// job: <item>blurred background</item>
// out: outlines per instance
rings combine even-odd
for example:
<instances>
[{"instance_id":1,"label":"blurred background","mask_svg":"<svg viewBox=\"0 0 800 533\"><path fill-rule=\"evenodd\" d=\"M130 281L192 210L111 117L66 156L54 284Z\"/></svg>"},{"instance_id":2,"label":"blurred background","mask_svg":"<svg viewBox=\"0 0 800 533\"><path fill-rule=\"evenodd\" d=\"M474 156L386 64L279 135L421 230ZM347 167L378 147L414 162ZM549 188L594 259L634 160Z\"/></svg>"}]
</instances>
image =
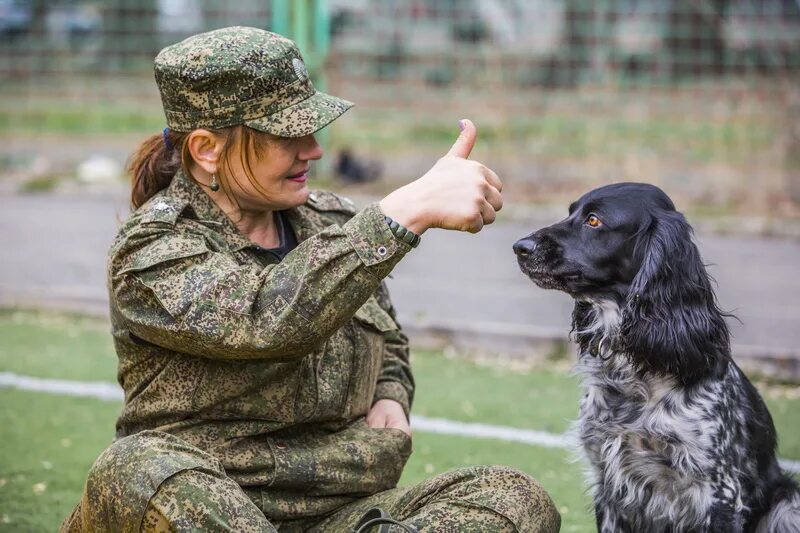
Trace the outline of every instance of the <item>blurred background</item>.
<instances>
[{"instance_id":1,"label":"blurred background","mask_svg":"<svg viewBox=\"0 0 800 533\"><path fill-rule=\"evenodd\" d=\"M617 181L646 181L663 187L696 228L698 245L715 279L721 307L737 316L727 321L733 333L733 354L766 399L780 435L779 453L786 468L800 474L800 93L800 0L11 0L0 0L0 531L53 531L79 498L87 470L111 438L122 395L116 381L116 358L108 333L105 254L130 205L124 162L140 141L166 126L151 68L159 49L196 33L233 24L274 30L297 41L317 87L358 104L318 136L328 155L314 167L311 186L341 191L361 206L423 174L457 137L459 118L472 118L480 131L473 155L503 178L505 206L496 224L475 235L430 231L387 280L399 318L412 343L417 389L413 419L415 451L400 483L409 484L456 466L503 462L539 478L560 509L564 532L594 532L591 506L579 465L572 461L567 430L582 392L570 370L576 351L568 339L572 301L562 293L537 289L520 272L510 248L515 240L566 215L568 203L595 186Z\"/></svg>"},{"instance_id":2,"label":"blurred background","mask_svg":"<svg viewBox=\"0 0 800 533\"><path fill-rule=\"evenodd\" d=\"M481 131L477 156L494 168L520 197L536 203L562 203L591 186L610 181L639 180L662 185L684 205L710 211L797 217L800 198L800 4L799 0L239 0L0 0L0 134L3 138L0 171L17 179L4 181L4 187L47 188L78 173L78 166L93 155L109 157L121 165L138 140L161 129L164 122L152 73L152 59L160 48L199 31L239 24L271 29L296 39L319 86L356 102L359 107L334 125L325 141L330 154L320 176L373 184L380 191L417 177L453 141L459 117L469 116Z\"/></svg>"}]
</instances>

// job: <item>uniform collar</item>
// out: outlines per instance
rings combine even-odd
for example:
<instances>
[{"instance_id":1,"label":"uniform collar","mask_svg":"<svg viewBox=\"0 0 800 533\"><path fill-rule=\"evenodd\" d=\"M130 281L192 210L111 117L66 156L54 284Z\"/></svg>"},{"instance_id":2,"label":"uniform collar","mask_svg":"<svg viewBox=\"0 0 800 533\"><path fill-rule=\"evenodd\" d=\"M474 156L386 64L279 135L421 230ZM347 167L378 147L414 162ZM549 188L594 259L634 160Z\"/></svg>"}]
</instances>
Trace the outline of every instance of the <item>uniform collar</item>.
<instances>
[{"instance_id":1,"label":"uniform collar","mask_svg":"<svg viewBox=\"0 0 800 533\"><path fill-rule=\"evenodd\" d=\"M238 250L255 245L249 239L240 232L233 223L209 196L204 192L200 186L181 169L176 174L171 181L167 194L185 203L184 214L196 219L205 225L212 226L223 235L231 250Z\"/></svg>"},{"instance_id":2,"label":"uniform collar","mask_svg":"<svg viewBox=\"0 0 800 533\"><path fill-rule=\"evenodd\" d=\"M200 186L181 169L176 174L172 180L167 192L169 196L177 199L186 206L183 210L192 209L189 215L206 225L212 226L223 234L231 250L237 251L257 245L239 231L235 225ZM318 232L322 228L316 228L303 213L305 206L286 210L287 218L295 233L298 243L305 240Z\"/></svg>"}]
</instances>

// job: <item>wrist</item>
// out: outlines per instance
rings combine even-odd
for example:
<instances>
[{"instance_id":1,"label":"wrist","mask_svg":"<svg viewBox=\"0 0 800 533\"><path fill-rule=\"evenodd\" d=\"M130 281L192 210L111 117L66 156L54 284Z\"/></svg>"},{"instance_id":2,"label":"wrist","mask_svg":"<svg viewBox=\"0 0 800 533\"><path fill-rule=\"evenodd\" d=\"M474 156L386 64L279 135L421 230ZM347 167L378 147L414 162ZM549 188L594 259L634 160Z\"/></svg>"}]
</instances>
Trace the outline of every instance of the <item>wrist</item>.
<instances>
[{"instance_id":1,"label":"wrist","mask_svg":"<svg viewBox=\"0 0 800 533\"><path fill-rule=\"evenodd\" d=\"M382 398L374 402L371 409L376 409L395 418L403 418L406 422L410 419L404 405L395 399L389 398Z\"/></svg>"},{"instance_id":2,"label":"wrist","mask_svg":"<svg viewBox=\"0 0 800 533\"><path fill-rule=\"evenodd\" d=\"M379 202L379 206L384 215L388 216L399 224L417 235L422 235L430 226L419 208L415 204L417 203L407 199L399 198L397 194L403 190L399 189L386 197Z\"/></svg>"},{"instance_id":3,"label":"wrist","mask_svg":"<svg viewBox=\"0 0 800 533\"><path fill-rule=\"evenodd\" d=\"M417 234L409 230L387 215L384 215L385 221L393 235L399 240L409 245L413 248L417 247L421 241L421 237Z\"/></svg>"},{"instance_id":4,"label":"wrist","mask_svg":"<svg viewBox=\"0 0 800 533\"><path fill-rule=\"evenodd\" d=\"M407 418L408 419L410 413L411 395L408 388L398 381L386 380L378 382L375 395L373 399L373 407L380 402L389 401L393 402L399 405Z\"/></svg>"}]
</instances>

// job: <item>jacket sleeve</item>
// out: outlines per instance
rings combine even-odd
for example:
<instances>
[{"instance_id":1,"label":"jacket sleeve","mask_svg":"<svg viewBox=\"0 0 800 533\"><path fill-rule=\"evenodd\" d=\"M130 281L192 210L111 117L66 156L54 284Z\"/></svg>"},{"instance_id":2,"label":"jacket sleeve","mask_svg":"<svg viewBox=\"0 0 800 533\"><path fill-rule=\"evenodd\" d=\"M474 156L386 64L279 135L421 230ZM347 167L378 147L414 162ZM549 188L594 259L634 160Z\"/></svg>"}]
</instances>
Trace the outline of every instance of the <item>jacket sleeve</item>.
<instances>
[{"instance_id":1,"label":"jacket sleeve","mask_svg":"<svg viewBox=\"0 0 800 533\"><path fill-rule=\"evenodd\" d=\"M331 225L299 245L279 263L262 269L241 265L229 255L210 250L201 235L178 231L168 224L141 224L125 237L117 250L113 246L109 266L112 313L118 313L133 335L147 342L181 352L212 358L232 360L299 357L315 349L348 320L379 286L382 280L411 248L392 235L377 204L372 204L342 225Z\"/></svg>"},{"instance_id":2,"label":"jacket sleeve","mask_svg":"<svg viewBox=\"0 0 800 533\"><path fill-rule=\"evenodd\" d=\"M386 332L384 336L384 348L382 368L379 375L373 403L381 399L393 399L402 405L407 417L409 416L413 400L415 385L411 366L408 339L398 324L398 329ZM386 284L382 282L375 296L380 305L392 318L396 322L396 313L391 302Z\"/></svg>"}]
</instances>

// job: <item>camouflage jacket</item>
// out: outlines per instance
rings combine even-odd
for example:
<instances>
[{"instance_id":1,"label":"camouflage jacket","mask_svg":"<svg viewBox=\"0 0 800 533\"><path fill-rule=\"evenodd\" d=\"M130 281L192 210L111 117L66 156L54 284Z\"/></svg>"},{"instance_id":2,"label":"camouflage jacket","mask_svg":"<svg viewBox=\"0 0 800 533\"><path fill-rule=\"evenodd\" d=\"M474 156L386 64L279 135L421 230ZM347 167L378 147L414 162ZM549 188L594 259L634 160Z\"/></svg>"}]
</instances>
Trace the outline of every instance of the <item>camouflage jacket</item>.
<instances>
[{"instance_id":1,"label":"camouflage jacket","mask_svg":"<svg viewBox=\"0 0 800 533\"><path fill-rule=\"evenodd\" d=\"M408 413L414 390L406 338L399 328L383 280L411 247L392 236L376 204L356 213L350 202L331 193L312 192L307 203L286 212L299 244L281 261L247 239L195 183L179 171L170 186L135 211L121 229L110 250L108 273L113 337L119 359L118 380L125 393L125 403L117 424L118 438L151 428L171 433L219 458L228 476L262 500L263 511L274 518L323 513L354 498L395 486L410 452L411 442L400 430L371 429L363 418L376 399L390 398L400 402Z\"/></svg>"}]
</instances>

